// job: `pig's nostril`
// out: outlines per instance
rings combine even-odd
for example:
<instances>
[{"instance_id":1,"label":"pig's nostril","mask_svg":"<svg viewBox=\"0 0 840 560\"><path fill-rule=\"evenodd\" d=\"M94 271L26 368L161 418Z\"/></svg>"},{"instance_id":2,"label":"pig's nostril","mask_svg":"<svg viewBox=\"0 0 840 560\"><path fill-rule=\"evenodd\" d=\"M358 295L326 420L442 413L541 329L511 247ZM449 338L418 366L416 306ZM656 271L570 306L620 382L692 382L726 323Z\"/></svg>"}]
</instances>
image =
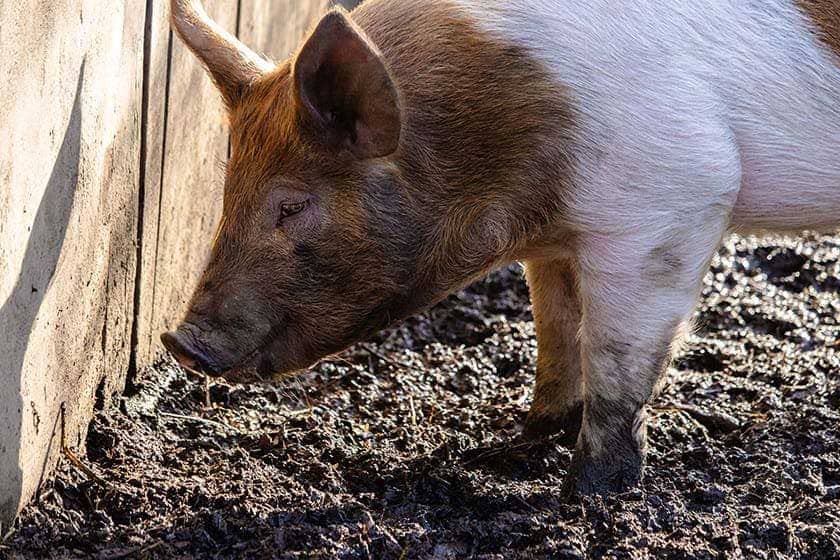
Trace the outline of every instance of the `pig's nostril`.
<instances>
[{"instance_id":1,"label":"pig's nostril","mask_svg":"<svg viewBox=\"0 0 840 560\"><path fill-rule=\"evenodd\" d=\"M215 374L215 369L208 358L184 339L183 335L177 331L161 333L161 340L164 346L177 360L183 367L211 374Z\"/></svg>"},{"instance_id":2,"label":"pig's nostril","mask_svg":"<svg viewBox=\"0 0 840 560\"><path fill-rule=\"evenodd\" d=\"M181 340L177 332L166 332L161 335L161 340L164 346L178 361L183 366L193 369L198 365L195 353Z\"/></svg>"}]
</instances>

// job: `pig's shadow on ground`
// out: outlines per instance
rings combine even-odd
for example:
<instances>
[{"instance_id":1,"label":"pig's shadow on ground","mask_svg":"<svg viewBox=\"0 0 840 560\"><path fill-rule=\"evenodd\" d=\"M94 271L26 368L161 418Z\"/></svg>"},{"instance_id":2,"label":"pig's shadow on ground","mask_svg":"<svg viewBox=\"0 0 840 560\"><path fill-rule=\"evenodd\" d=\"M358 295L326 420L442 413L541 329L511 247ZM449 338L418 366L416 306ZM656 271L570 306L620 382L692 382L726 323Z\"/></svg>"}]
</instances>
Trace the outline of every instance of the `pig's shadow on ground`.
<instances>
[{"instance_id":1,"label":"pig's shadow on ground","mask_svg":"<svg viewBox=\"0 0 840 560\"><path fill-rule=\"evenodd\" d=\"M26 249L16 284L0 309L0 331L6 339L2 342L6 352L2 359L3 373L2 378L7 387L18 393L30 336L43 302L55 274L64 245L79 178L82 120L81 95L84 79L85 61L80 67L74 99L67 127L28 237ZM21 426L19 421L11 441L19 439ZM20 402L18 408L23 415L24 403Z\"/></svg>"}]
</instances>

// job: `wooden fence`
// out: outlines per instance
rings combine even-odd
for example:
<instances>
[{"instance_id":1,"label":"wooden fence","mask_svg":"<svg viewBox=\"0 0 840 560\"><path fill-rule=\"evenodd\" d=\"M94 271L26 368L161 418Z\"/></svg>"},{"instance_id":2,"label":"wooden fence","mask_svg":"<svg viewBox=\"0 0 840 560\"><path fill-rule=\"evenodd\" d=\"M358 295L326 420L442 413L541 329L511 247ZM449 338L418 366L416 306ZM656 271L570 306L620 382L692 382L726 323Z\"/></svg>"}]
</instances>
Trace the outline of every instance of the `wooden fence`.
<instances>
[{"instance_id":1,"label":"wooden fence","mask_svg":"<svg viewBox=\"0 0 840 560\"><path fill-rule=\"evenodd\" d=\"M222 190L221 165L227 156L228 144L222 103L201 66L169 30L167 0L19 0L0 3L0 534L49 473L63 443L77 450L83 443L85 429L96 403L123 389L127 372L150 363L158 351L157 334L177 321L203 264L220 209ZM236 32L248 45L278 60L287 57L320 13L327 8L328 0L205 0L207 11L226 29Z\"/></svg>"}]
</instances>

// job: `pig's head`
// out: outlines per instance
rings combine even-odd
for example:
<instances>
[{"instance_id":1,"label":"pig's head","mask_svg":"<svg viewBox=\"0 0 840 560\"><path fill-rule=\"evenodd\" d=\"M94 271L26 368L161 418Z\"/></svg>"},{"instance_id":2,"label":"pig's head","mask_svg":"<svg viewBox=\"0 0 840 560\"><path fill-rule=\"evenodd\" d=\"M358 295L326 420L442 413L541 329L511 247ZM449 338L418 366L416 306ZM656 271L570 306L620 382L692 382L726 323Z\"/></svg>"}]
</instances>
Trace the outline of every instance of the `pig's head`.
<instances>
[{"instance_id":1,"label":"pig's head","mask_svg":"<svg viewBox=\"0 0 840 560\"><path fill-rule=\"evenodd\" d=\"M176 330L162 335L163 344L185 365L237 381L260 380L301 369L426 306L485 271L510 252L512 224L494 207L493 197L480 204L475 194L440 186L445 180L430 147L406 123L405 95L377 47L344 11L329 11L291 60L275 65L257 55L211 21L196 0L172 0L173 22L182 39L205 65L228 106L232 149L226 172L222 215L208 264L195 291L183 323ZM451 108L455 120L472 106ZM477 146L476 154L493 146ZM454 199L466 195L472 202Z\"/></svg>"}]
</instances>

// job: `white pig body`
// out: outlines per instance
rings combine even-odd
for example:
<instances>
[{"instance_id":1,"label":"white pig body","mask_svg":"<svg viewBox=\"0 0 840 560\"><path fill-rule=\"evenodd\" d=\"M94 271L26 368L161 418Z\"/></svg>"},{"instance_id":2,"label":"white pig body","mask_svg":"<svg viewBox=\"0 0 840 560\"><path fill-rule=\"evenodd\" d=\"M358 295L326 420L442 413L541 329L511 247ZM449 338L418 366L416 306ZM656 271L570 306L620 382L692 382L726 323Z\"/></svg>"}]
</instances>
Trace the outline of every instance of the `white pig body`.
<instances>
[{"instance_id":1,"label":"white pig body","mask_svg":"<svg viewBox=\"0 0 840 560\"><path fill-rule=\"evenodd\" d=\"M574 230L575 242L526 262L540 338L537 385L529 425L539 434L541 424L557 422L574 432L576 410L583 409L576 462L570 470L579 490L602 489L612 481L635 477L634 455L644 446L644 408L666 363L670 345L693 311L709 261L726 231L826 229L840 225L840 58L820 37L821 30L793 0L638 0L620 3L611 0L515 1L460 0L463 8L501 41L526 47L549 71L574 107L576 172L570 184L557 186L569 209L561 226ZM553 286L576 286L577 298L568 296L568 290L549 289ZM579 362L564 355L580 351Z\"/></svg>"},{"instance_id":2,"label":"white pig body","mask_svg":"<svg viewBox=\"0 0 840 560\"><path fill-rule=\"evenodd\" d=\"M735 198L730 224L737 229L824 229L840 223L840 60L819 38L819 29L792 0L615 1L610 0L522 1L475 0L464 4L488 30L515 44L525 45L554 73L559 85L576 101L584 148L593 148L603 156L596 162L583 160L575 207L585 219L604 219L608 224L592 224L597 228L616 222L606 210L603 216L589 216L591 205L612 191L630 191L640 217L646 221L645 208L654 213L663 198L674 198L675 209L692 197L727 206Z\"/></svg>"}]
</instances>

